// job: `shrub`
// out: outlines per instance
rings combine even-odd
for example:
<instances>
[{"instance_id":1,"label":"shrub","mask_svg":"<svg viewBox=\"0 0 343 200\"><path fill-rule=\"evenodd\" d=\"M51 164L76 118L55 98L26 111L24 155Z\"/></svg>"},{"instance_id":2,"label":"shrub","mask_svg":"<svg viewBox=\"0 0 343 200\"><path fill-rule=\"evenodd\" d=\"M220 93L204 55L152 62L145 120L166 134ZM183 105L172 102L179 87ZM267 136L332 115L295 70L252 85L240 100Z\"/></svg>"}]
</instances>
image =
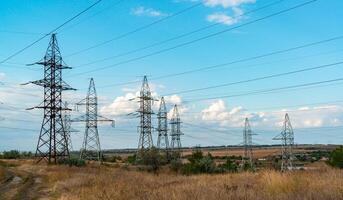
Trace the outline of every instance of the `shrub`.
<instances>
[{"instance_id":1,"label":"shrub","mask_svg":"<svg viewBox=\"0 0 343 200\"><path fill-rule=\"evenodd\" d=\"M20 157L20 152L17 150L12 150L10 151L4 151L3 154L3 158L6 159L19 159Z\"/></svg>"},{"instance_id":2,"label":"shrub","mask_svg":"<svg viewBox=\"0 0 343 200\"><path fill-rule=\"evenodd\" d=\"M238 165L229 158L227 158L226 162L224 164L220 165L219 164L219 169L220 167L222 171L227 172L237 172L238 170Z\"/></svg>"},{"instance_id":3,"label":"shrub","mask_svg":"<svg viewBox=\"0 0 343 200\"><path fill-rule=\"evenodd\" d=\"M85 160L77 158L71 158L69 159L63 159L58 161L58 164L68 165L71 166L82 167L86 165L86 164Z\"/></svg>"},{"instance_id":4,"label":"shrub","mask_svg":"<svg viewBox=\"0 0 343 200\"><path fill-rule=\"evenodd\" d=\"M119 156L114 156L116 155L112 156L104 156L104 159L102 159L106 162L114 162L114 163L123 159Z\"/></svg>"},{"instance_id":5,"label":"shrub","mask_svg":"<svg viewBox=\"0 0 343 200\"><path fill-rule=\"evenodd\" d=\"M149 171L150 170L154 171L152 172L157 172L161 165L162 156L160 155L159 150L155 148L151 148L151 149L140 152L140 156L139 164L142 164L150 167Z\"/></svg>"},{"instance_id":6,"label":"shrub","mask_svg":"<svg viewBox=\"0 0 343 200\"><path fill-rule=\"evenodd\" d=\"M180 160L178 159L174 160L171 160L170 165L170 167L172 170L177 172L181 170L182 166L183 166Z\"/></svg>"},{"instance_id":7,"label":"shrub","mask_svg":"<svg viewBox=\"0 0 343 200\"><path fill-rule=\"evenodd\" d=\"M341 148L338 148L331 152L330 156L329 157L328 164L335 167L343 168L343 146L339 147Z\"/></svg>"},{"instance_id":8,"label":"shrub","mask_svg":"<svg viewBox=\"0 0 343 200\"><path fill-rule=\"evenodd\" d=\"M189 163L183 165L181 169L181 171L182 173L187 175L191 174L206 173L213 173L217 171L214 161L211 154L205 155L204 157L202 152L198 150L197 150L192 153L192 155L188 158L189 162Z\"/></svg>"},{"instance_id":9,"label":"shrub","mask_svg":"<svg viewBox=\"0 0 343 200\"><path fill-rule=\"evenodd\" d=\"M136 154L135 154L128 156L127 161L127 162L131 164L135 164L136 160Z\"/></svg>"}]
</instances>

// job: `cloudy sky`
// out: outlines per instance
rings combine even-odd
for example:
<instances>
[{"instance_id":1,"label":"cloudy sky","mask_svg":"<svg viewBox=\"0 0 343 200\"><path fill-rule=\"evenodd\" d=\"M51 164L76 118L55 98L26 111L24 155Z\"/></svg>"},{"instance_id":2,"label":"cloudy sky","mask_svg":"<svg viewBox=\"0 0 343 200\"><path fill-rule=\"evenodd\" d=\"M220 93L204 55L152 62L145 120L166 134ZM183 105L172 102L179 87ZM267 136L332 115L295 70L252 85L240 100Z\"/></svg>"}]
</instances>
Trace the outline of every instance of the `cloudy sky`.
<instances>
[{"instance_id":1,"label":"cloudy sky","mask_svg":"<svg viewBox=\"0 0 343 200\"><path fill-rule=\"evenodd\" d=\"M241 144L244 118L248 117L255 133L254 140L255 144L277 144L271 139L280 133L285 113L289 113L294 130L296 143L343 144L343 95L342 91L343 77L343 20L343 2L339 0L171 0L160 1L151 0L104 0L56 32L63 59L73 69L64 71L64 80L78 90L74 92L65 92L63 98L71 104L85 98L90 78L94 78L98 93L100 114L116 120L116 129L105 123L98 128L103 148L136 148L138 141L137 125L139 120L126 115L138 110L138 103L130 100L138 95L143 77L147 75L155 100L165 97L169 111L175 103L179 105L183 130L182 142L184 146ZM31 1L14 0L0 2L0 151L10 149L35 150L42 119L42 110L24 110L39 104L42 100L42 88L30 85L19 85L29 81L41 79L43 75L42 67L26 65L40 60L44 55L49 41L47 37L14 57L2 63L9 56L39 38L92 4L96 0L59 0L49 1L39 0ZM76 123L72 126L80 131L72 134L74 149L80 149L85 125ZM81 110L72 112L72 118L84 114ZM157 112L159 104L156 100L152 108ZM156 143L156 131L152 137ZM156 115L153 122L156 126Z\"/></svg>"}]
</instances>

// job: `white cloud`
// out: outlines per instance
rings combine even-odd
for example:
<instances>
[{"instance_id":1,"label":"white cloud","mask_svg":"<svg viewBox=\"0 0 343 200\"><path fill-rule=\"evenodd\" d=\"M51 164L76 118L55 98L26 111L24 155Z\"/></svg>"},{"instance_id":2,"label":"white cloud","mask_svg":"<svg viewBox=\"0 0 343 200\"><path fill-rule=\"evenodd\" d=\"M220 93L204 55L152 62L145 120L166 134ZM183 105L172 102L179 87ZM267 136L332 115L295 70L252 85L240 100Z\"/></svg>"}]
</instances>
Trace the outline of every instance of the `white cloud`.
<instances>
[{"instance_id":1,"label":"white cloud","mask_svg":"<svg viewBox=\"0 0 343 200\"><path fill-rule=\"evenodd\" d=\"M138 103L132 100L140 94L138 92L134 93L130 92L128 93L127 93L123 96L116 97L114 101L108 105L104 106L100 109L100 112L106 115L108 115L115 116L128 114L133 112L137 110L138 108Z\"/></svg>"},{"instance_id":2,"label":"white cloud","mask_svg":"<svg viewBox=\"0 0 343 200\"><path fill-rule=\"evenodd\" d=\"M251 112L245 109L241 106L237 106L230 109L223 100L219 100L214 102L207 107L201 111L201 118L205 123L210 124L215 124L226 127L242 127L243 125L244 118L248 117L252 126L264 129L277 128L281 128L286 110L263 112ZM343 125L343 107L335 105L322 105L324 106L310 107L302 107L292 110L288 110L291 121L294 128L313 128L327 126L336 126Z\"/></svg>"},{"instance_id":3,"label":"white cloud","mask_svg":"<svg viewBox=\"0 0 343 200\"><path fill-rule=\"evenodd\" d=\"M100 113L104 115L116 116L121 117L121 115L126 115L130 113L132 113L138 110L139 108L139 104L137 101L136 97L138 97L140 92L137 89L136 92L128 92L124 95L122 96L116 97L114 101L104 106L100 109ZM180 106L182 102L182 100L180 96L176 95L171 95L173 96L168 96L164 97L165 99L166 106L172 108L175 104L179 105L179 111L180 115L188 109L184 106ZM152 109L153 109L156 113L159 108L160 103L156 101L153 101ZM156 92L152 92L152 97L157 100L159 100L159 96Z\"/></svg>"},{"instance_id":4,"label":"white cloud","mask_svg":"<svg viewBox=\"0 0 343 200\"><path fill-rule=\"evenodd\" d=\"M227 15L224 13L215 13L207 16L207 21L211 22L220 23L227 25L231 25L237 23L238 21L238 20L232 17Z\"/></svg>"},{"instance_id":5,"label":"white cloud","mask_svg":"<svg viewBox=\"0 0 343 200\"><path fill-rule=\"evenodd\" d=\"M171 95L173 96L168 96L164 97L165 101L167 104L173 104L171 105L176 104L178 105L182 103L182 100L180 96L176 95Z\"/></svg>"},{"instance_id":6,"label":"white cloud","mask_svg":"<svg viewBox=\"0 0 343 200\"><path fill-rule=\"evenodd\" d=\"M139 7L135 8L131 10L132 15L141 16L156 17L164 16L168 15L162 12L151 8L146 8L142 6Z\"/></svg>"},{"instance_id":7,"label":"white cloud","mask_svg":"<svg viewBox=\"0 0 343 200\"><path fill-rule=\"evenodd\" d=\"M255 3L257 1L255 0L204 0L204 3L205 5L210 7L221 6L224 8L233 7L237 7L243 4L251 3Z\"/></svg>"},{"instance_id":8,"label":"white cloud","mask_svg":"<svg viewBox=\"0 0 343 200\"><path fill-rule=\"evenodd\" d=\"M218 12L211 14L207 16L207 21L211 22L220 23L226 25L232 25L238 23L242 18L243 13L244 15L244 11L237 7L233 7L235 8L232 8L233 14L233 16L230 16L223 12Z\"/></svg>"}]
</instances>

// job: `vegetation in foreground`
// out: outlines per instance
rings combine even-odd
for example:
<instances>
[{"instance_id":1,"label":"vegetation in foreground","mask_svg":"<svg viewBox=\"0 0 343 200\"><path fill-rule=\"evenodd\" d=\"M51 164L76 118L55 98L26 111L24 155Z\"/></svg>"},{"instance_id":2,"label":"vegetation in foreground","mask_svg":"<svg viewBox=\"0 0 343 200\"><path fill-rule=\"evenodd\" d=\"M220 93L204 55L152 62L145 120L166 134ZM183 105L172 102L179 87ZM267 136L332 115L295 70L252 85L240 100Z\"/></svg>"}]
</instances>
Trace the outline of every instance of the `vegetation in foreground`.
<instances>
[{"instance_id":1,"label":"vegetation in foreground","mask_svg":"<svg viewBox=\"0 0 343 200\"><path fill-rule=\"evenodd\" d=\"M0 199L8 200L25 198L30 199L53 199L64 200L131 199L147 199L151 200L176 199L219 199L290 200L310 199L317 200L336 200L343 199L343 169L343 146L331 152L314 151L308 154L298 155L297 159L307 163L306 170L300 170L284 173L276 170L261 168L255 172L251 170L241 170L238 161L243 158L235 156L214 157L210 154L204 155L201 151L197 150L183 158L183 162L179 159L169 159L155 149L142 155L138 161L135 155L125 158L117 157L106 157L104 165L92 162L86 164L83 160L73 159L63 162L58 165L35 164L33 160L23 158L28 155L13 151L7 152L5 160L0 160Z\"/></svg>"},{"instance_id":2,"label":"vegetation in foreground","mask_svg":"<svg viewBox=\"0 0 343 200\"><path fill-rule=\"evenodd\" d=\"M85 167L71 167L64 165L39 165L33 164L33 161L12 161L6 160L5 162L15 163L9 170L31 173L34 178L42 180L33 183L34 188L40 188L35 194L37 199L44 196L46 199L75 200L122 199L120 200L133 199L166 200L183 200L194 199L205 200L214 199L218 200L225 199L229 199L280 200L301 200L305 199L322 200L336 200L343 199L343 171L339 169L330 167L322 161L316 170L302 171L304 170L287 173L282 173L278 171L270 170L263 170L254 173L250 172L218 174L202 174L186 176L180 175L167 170L163 170L157 175L153 173L138 171L134 168L106 166L101 165L91 164ZM3 186L0 185L0 191Z\"/></svg>"}]
</instances>

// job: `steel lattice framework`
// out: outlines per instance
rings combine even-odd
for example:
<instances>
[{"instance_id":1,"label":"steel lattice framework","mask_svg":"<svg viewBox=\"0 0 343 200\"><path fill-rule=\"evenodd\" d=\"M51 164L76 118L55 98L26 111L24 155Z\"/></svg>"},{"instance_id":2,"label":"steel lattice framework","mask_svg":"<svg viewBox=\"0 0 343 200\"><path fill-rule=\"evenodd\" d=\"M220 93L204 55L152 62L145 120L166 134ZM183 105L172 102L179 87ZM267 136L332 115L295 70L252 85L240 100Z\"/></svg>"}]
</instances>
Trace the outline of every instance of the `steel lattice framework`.
<instances>
[{"instance_id":1,"label":"steel lattice framework","mask_svg":"<svg viewBox=\"0 0 343 200\"><path fill-rule=\"evenodd\" d=\"M168 131L167 112L167 111L164 98L163 96L160 101L160 105L158 115L157 114L158 122L158 129L157 127L158 134L157 147L161 150L163 149L166 153L167 154L168 154L169 148Z\"/></svg>"},{"instance_id":2,"label":"steel lattice framework","mask_svg":"<svg viewBox=\"0 0 343 200\"><path fill-rule=\"evenodd\" d=\"M82 116L72 120L72 122L85 122L86 126L85 127L85 131L82 149L81 148L80 158L87 160L95 160L102 161L102 154L98 130L98 121L105 122L111 122L114 127L114 120L109 119L99 115L98 112L98 106L97 95L95 86L93 78L91 78L88 91L86 98L77 103L78 106L83 105L86 107L86 114Z\"/></svg>"},{"instance_id":3,"label":"steel lattice framework","mask_svg":"<svg viewBox=\"0 0 343 200\"><path fill-rule=\"evenodd\" d=\"M153 147L152 135L152 131L151 116L153 113L151 106L152 108L152 103L154 100L151 94L146 75L145 77L144 75L142 87L141 88L140 95L138 98L140 103L140 107L138 111L138 112L140 119L140 124L139 126L140 134L138 146L138 153L139 153L143 150L149 149Z\"/></svg>"},{"instance_id":4,"label":"steel lattice framework","mask_svg":"<svg viewBox=\"0 0 343 200\"><path fill-rule=\"evenodd\" d=\"M64 110L62 118L63 118L63 123L67 139L68 143L69 152L73 150L71 136L72 129L71 128L71 117L70 113L71 109L68 108L68 102L64 102Z\"/></svg>"},{"instance_id":5,"label":"steel lattice framework","mask_svg":"<svg viewBox=\"0 0 343 200\"><path fill-rule=\"evenodd\" d=\"M38 159L37 162L44 160L50 163L57 163L61 159L69 158L69 152L67 135L64 126L62 116L62 91L67 90L75 90L62 80L62 69L71 69L64 64L56 38L56 34L52 34L46 53L42 61L35 63L44 66L44 78L40 80L29 82L41 86L44 88L44 99L42 103L34 108L44 109L44 116L39 137L35 155Z\"/></svg>"},{"instance_id":6,"label":"steel lattice framework","mask_svg":"<svg viewBox=\"0 0 343 200\"><path fill-rule=\"evenodd\" d=\"M252 139L252 135L254 135L252 132L250 124L248 118L245 118L244 124L243 137L244 153L243 158L243 162L245 165L246 161L247 161L250 167L253 168L253 150L252 148L253 144Z\"/></svg>"},{"instance_id":7,"label":"steel lattice framework","mask_svg":"<svg viewBox=\"0 0 343 200\"><path fill-rule=\"evenodd\" d=\"M172 117L170 122L171 126L171 142L170 147L175 155L180 156L182 146L181 143L180 136L182 135L181 128L181 122L179 113L177 105L174 105Z\"/></svg>"},{"instance_id":8,"label":"steel lattice framework","mask_svg":"<svg viewBox=\"0 0 343 200\"><path fill-rule=\"evenodd\" d=\"M294 138L294 134L293 130L289 117L289 116L286 112L283 125L283 129L281 134L272 139L277 140L281 140L282 142L282 155L281 171L293 170L293 154Z\"/></svg>"}]
</instances>

